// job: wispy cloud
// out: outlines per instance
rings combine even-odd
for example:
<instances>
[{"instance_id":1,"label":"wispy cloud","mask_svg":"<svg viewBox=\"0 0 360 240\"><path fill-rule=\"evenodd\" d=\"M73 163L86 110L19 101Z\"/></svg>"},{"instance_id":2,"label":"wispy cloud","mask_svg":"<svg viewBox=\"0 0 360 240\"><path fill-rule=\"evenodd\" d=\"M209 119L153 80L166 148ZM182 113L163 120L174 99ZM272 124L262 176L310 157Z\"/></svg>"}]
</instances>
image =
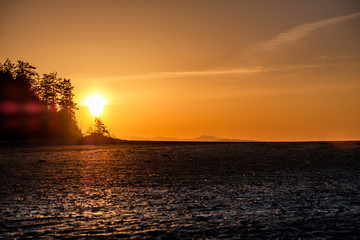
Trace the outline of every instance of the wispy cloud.
<instances>
[{"instance_id":1,"label":"wispy cloud","mask_svg":"<svg viewBox=\"0 0 360 240\"><path fill-rule=\"evenodd\" d=\"M324 27L340 23L360 16L360 12L356 13L333 18L331 18L306 24L301 25L294 28L288 31L279 34L273 38L261 44L260 45L261 48L265 50L270 50L280 45L287 43L296 41L306 36L312 32L323 27Z\"/></svg>"},{"instance_id":2,"label":"wispy cloud","mask_svg":"<svg viewBox=\"0 0 360 240\"><path fill-rule=\"evenodd\" d=\"M220 75L244 75L276 71L295 70L314 68L321 67L317 65L277 65L279 66L265 67L258 67L240 68L218 69L195 71L188 71L166 72L161 72L144 74L134 75L127 75L119 76L118 78L129 80L152 79L157 79L177 77L185 78L190 77L198 77L202 76L206 77Z\"/></svg>"},{"instance_id":3,"label":"wispy cloud","mask_svg":"<svg viewBox=\"0 0 360 240\"><path fill-rule=\"evenodd\" d=\"M309 64L307 65L280 65L268 67L239 68L215 70L201 71L195 71L173 72L168 72L158 73L158 76L162 76L166 77L173 76L190 76L188 77L197 76L218 75L239 75L250 74L268 72L278 71L293 70L307 69L312 68L317 68L321 66L313 64Z\"/></svg>"},{"instance_id":4,"label":"wispy cloud","mask_svg":"<svg viewBox=\"0 0 360 240\"><path fill-rule=\"evenodd\" d=\"M214 69L194 71L184 71L164 72L160 72L148 73L133 75L123 75L118 77L118 78L130 80L151 79L158 79L176 77L191 77L204 76L227 75L241 75L258 73L262 72L269 71L269 69L258 67L255 67L251 68L240 68L218 69Z\"/></svg>"},{"instance_id":5,"label":"wispy cloud","mask_svg":"<svg viewBox=\"0 0 360 240\"><path fill-rule=\"evenodd\" d=\"M261 72L266 71L266 69L259 67L255 67L253 68L238 68L226 69L198 71L193 71L173 72L167 72L159 73L159 75L166 76L177 76L175 75L182 76L188 76L207 75L218 75L237 74L246 74L257 73Z\"/></svg>"},{"instance_id":6,"label":"wispy cloud","mask_svg":"<svg viewBox=\"0 0 360 240\"><path fill-rule=\"evenodd\" d=\"M329 56L325 55L317 57L317 59L324 60L337 60L350 59L354 59L359 58L359 55L355 54L351 55L341 55Z\"/></svg>"}]
</instances>

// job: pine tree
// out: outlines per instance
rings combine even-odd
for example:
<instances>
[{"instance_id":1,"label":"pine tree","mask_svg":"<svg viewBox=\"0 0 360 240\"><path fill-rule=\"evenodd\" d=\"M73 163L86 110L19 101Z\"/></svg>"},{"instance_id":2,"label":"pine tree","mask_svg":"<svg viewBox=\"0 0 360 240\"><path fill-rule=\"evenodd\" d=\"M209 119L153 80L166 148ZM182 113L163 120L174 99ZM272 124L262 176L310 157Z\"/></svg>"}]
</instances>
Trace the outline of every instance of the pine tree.
<instances>
[{"instance_id":1,"label":"pine tree","mask_svg":"<svg viewBox=\"0 0 360 240\"><path fill-rule=\"evenodd\" d=\"M91 125L88 130L86 134L89 135L107 136L110 136L110 134L105 125L100 118L95 118L94 121L94 125Z\"/></svg>"},{"instance_id":2,"label":"pine tree","mask_svg":"<svg viewBox=\"0 0 360 240\"><path fill-rule=\"evenodd\" d=\"M18 59L17 64L14 69L14 74L13 72L14 78L24 82L29 88L30 90L35 91L35 85L39 78L39 74L35 71L36 67L33 66L26 62L19 60Z\"/></svg>"},{"instance_id":3,"label":"pine tree","mask_svg":"<svg viewBox=\"0 0 360 240\"><path fill-rule=\"evenodd\" d=\"M13 114L7 115L0 111L0 136L3 132L9 138L33 137L54 138L74 138L81 137L82 134L77 124L75 113L77 109L76 104L73 99L74 98L73 87L69 79L62 78L58 77L56 72L45 74L40 78L34 67L27 62L19 61L15 64L8 59L4 63L0 63L0 102L11 102L19 106L15 109L17 115ZM2 130L1 126L11 125L15 122L19 124L14 127L6 129L5 126ZM22 106L32 106L28 109Z\"/></svg>"},{"instance_id":4,"label":"pine tree","mask_svg":"<svg viewBox=\"0 0 360 240\"><path fill-rule=\"evenodd\" d=\"M60 117L62 124L64 127L64 132L66 136L73 137L77 137L82 135L80 130L77 124L75 113L77 109L76 104L73 100L74 95L73 91L74 87L72 85L69 79L64 78L60 78L56 88L57 95L56 100L57 98L57 105L59 109L58 113Z\"/></svg>"},{"instance_id":5,"label":"pine tree","mask_svg":"<svg viewBox=\"0 0 360 240\"><path fill-rule=\"evenodd\" d=\"M61 109L65 111L72 119L75 119L75 112L77 109L76 104L73 100L74 95L73 91L74 87L72 85L70 81L70 79L64 79L60 79L60 80L58 84L58 104L60 108Z\"/></svg>"},{"instance_id":6,"label":"pine tree","mask_svg":"<svg viewBox=\"0 0 360 240\"><path fill-rule=\"evenodd\" d=\"M15 64L13 64L9 59L5 59L7 60L2 64L0 64L0 71L2 75L2 79L7 80L5 81L13 80L14 78Z\"/></svg>"},{"instance_id":7,"label":"pine tree","mask_svg":"<svg viewBox=\"0 0 360 240\"><path fill-rule=\"evenodd\" d=\"M43 74L43 77L42 77L38 87L37 92L41 101L47 105L49 109L53 111L57 111L58 109L58 94L59 90L58 89L60 80L62 79L57 77L57 72L53 72L48 74Z\"/></svg>"},{"instance_id":8,"label":"pine tree","mask_svg":"<svg viewBox=\"0 0 360 240\"><path fill-rule=\"evenodd\" d=\"M100 118L95 118L95 129L96 133L104 135L109 135L109 131L108 131L106 126L105 125L101 120Z\"/></svg>"},{"instance_id":9,"label":"pine tree","mask_svg":"<svg viewBox=\"0 0 360 240\"><path fill-rule=\"evenodd\" d=\"M0 71L5 78L10 79L15 82L26 85L31 91L35 92L35 85L39 78L39 74L35 71L36 67L33 66L26 62L19 60L18 59L17 64L12 63L9 59L5 59L7 60L2 64L0 62Z\"/></svg>"}]
</instances>

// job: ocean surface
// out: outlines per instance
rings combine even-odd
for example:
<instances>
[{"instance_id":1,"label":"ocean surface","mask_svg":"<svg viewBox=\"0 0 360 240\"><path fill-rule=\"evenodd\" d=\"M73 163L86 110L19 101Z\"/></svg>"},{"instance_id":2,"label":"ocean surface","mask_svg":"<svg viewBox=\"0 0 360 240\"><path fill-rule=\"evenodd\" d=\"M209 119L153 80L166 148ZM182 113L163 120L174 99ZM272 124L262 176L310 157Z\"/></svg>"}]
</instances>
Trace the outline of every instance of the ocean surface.
<instances>
[{"instance_id":1,"label":"ocean surface","mask_svg":"<svg viewBox=\"0 0 360 240\"><path fill-rule=\"evenodd\" d=\"M161 239L360 239L360 142L258 143L172 143L150 142L126 142L122 144L102 146L52 146L30 147L0 146L0 238L7 239L20 238L38 238Z\"/></svg>"}]
</instances>

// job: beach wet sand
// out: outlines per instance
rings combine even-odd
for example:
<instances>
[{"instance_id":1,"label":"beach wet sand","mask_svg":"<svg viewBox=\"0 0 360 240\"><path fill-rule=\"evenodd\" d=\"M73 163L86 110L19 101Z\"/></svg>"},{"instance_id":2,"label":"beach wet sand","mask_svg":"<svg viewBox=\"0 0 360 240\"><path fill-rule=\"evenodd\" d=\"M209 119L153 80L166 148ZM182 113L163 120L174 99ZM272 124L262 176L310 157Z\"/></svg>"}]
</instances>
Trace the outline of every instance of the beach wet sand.
<instances>
[{"instance_id":1,"label":"beach wet sand","mask_svg":"<svg viewBox=\"0 0 360 240\"><path fill-rule=\"evenodd\" d=\"M90 146L64 146L18 147L4 146L0 148L0 238L89 238L112 239L124 238L133 239L288 239L357 239L360 235L360 142L263 143L259 142L239 143L201 143L125 142L121 144Z\"/></svg>"}]
</instances>

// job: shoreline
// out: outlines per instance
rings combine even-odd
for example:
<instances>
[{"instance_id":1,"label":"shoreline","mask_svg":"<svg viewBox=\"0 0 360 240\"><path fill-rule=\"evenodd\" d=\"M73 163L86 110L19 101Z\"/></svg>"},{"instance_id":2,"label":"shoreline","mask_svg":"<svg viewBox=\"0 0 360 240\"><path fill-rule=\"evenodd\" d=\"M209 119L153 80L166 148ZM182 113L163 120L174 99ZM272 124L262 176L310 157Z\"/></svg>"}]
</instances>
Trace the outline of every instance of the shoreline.
<instances>
[{"instance_id":1,"label":"shoreline","mask_svg":"<svg viewBox=\"0 0 360 240\"><path fill-rule=\"evenodd\" d=\"M84 138L74 139L42 139L22 140L18 140L0 141L0 148L7 147L25 147L23 146L30 147L53 146L85 145L105 145L128 144L192 144L257 144L311 144L322 144L348 145L360 147L360 140L348 140L326 141L314 141L316 140L308 141L188 141L184 140L178 141L165 141L143 140L127 140L123 139L111 138L107 137L99 139L89 139L85 137Z\"/></svg>"}]
</instances>

